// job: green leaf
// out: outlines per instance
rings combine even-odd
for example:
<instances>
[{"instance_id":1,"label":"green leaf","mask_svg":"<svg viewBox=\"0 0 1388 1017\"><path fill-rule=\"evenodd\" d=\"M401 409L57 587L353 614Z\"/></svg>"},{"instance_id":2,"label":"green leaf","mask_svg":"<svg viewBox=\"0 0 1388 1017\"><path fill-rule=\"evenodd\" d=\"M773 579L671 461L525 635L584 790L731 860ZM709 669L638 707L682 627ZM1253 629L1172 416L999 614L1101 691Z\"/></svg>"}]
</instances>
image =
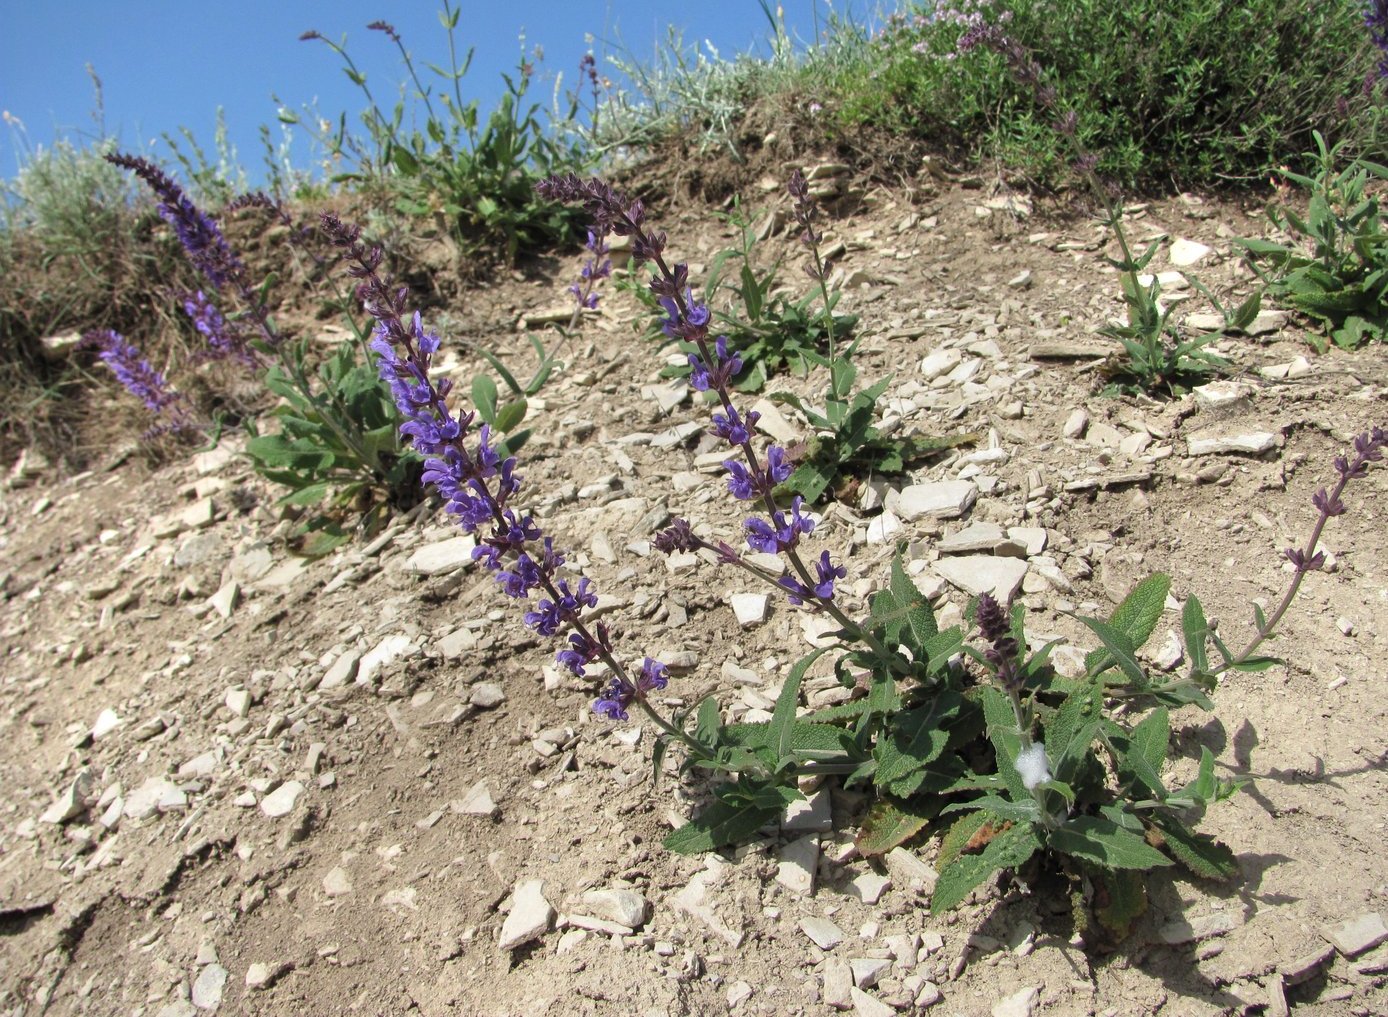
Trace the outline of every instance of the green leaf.
<instances>
[{"instance_id":1,"label":"green leaf","mask_svg":"<svg viewBox=\"0 0 1388 1017\"><path fill-rule=\"evenodd\" d=\"M932 914L939 914L954 907L993 873L1003 869L1014 869L1026 862L1042 845L1030 823L1010 826L993 838L979 854L960 854L949 864L942 868L932 896L931 908Z\"/></svg>"},{"instance_id":2,"label":"green leaf","mask_svg":"<svg viewBox=\"0 0 1388 1017\"><path fill-rule=\"evenodd\" d=\"M695 732L695 737L701 744L711 747L717 746L719 740L720 718L718 701L715 696L709 695L700 702L697 710Z\"/></svg>"},{"instance_id":3,"label":"green leaf","mask_svg":"<svg viewBox=\"0 0 1388 1017\"><path fill-rule=\"evenodd\" d=\"M1238 877L1239 869L1236 856L1228 847L1211 837L1193 832L1174 816L1158 813L1152 817L1153 824L1161 836L1165 848L1181 865L1197 877L1222 881L1232 881Z\"/></svg>"},{"instance_id":4,"label":"green leaf","mask_svg":"<svg viewBox=\"0 0 1388 1017\"><path fill-rule=\"evenodd\" d=\"M310 484L292 492L280 500L277 504L299 506L307 506L319 503L325 498L332 489L332 484L326 480L316 483Z\"/></svg>"},{"instance_id":5,"label":"green leaf","mask_svg":"<svg viewBox=\"0 0 1388 1017\"><path fill-rule=\"evenodd\" d=\"M1087 674L1091 677L1096 677L1116 663L1135 688L1145 689L1149 683L1146 674L1136 659L1134 644L1124 632L1111 624L1095 618L1077 616L1078 620L1097 634L1104 645L1103 649L1092 651L1086 656Z\"/></svg>"},{"instance_id":6,"label":"green leaf","mask_svg":"<svg viewBox=\"0 0 1388 1017\"><path fill-rule=\"evenodd\" d=\"M903 639L920 660L920 652L927 644L929 640L938 634L938 627L930 603L903 568L903 551L899 549L892 562L890 588L897 602L903 608L905 625L903 635L909 635L909 639Z\"/></svg>"},{"instance_id":7,"label":"green leaf","mask_svg":"<svg viewBox=\"0 0 1388 1017\"><path fill-rule=\"evenodd\" d=\"M989 685L979 689L979 696L984 712L987 734L995 749L999 775L1007 787L1011 797L1018 801L1031 799L1031 793L1025 786L1016 767L1016 760L1021 748L1020 734L1012 704L1005 694Z\"/></svg>"},{"instance_id":8,"label":"green leaf","mask_svg":"<svg viewBox=\"0 0 1388 1017\"><path fill-rule=\"evenodd\" d=\"M478 413L486 423L495 426L497 414L497 405L498 391L495 382L488 376L484 374L479 374L473 377L471 389L472 401Z\"/></svg>"},{"instance_id":9,"label":"green leaf","mask_svg":"<svg viewBox=\"0 0 1388 1017\"><path fill-rule=\"evenodd\" d=\"M1123 828L1109 819L1095 816L1080 816L1072 819L1059 829L1051 831L1048 837L1048 845L1055 850L1110 868L1150 869L1171 865L1171 860L1147 843L1142 837Z\"/></svg>"},{"instance_id":10,"label":"green leaf","mask_svg":"<svg viewBox=\"0 0 1388 1017\"><path fill-rule=\"evenodd\" d=\"M860 854L869 857L882 855L908 841L923 829L933 818L933 811L898 799L884 798L873 804L864 820L854 843Z\"/></svg>"},{"instance_id":11,"label":"green leaf","mask_svg":"<svg viewBox=\"0 0 1388 1017\"><path fill-rule=\"evenodd\" d=\"M1207 673L1209 669L1206 643L1210 631L1200 602L1196 596L1192 595L1187 598L1182 610L1182 630L1186 651L1195 673Z\"/></svg>"},{"instance_id":12,"label":"green leaf","mask_svg":"<svg viewBox=\"0 0 1388 1017\"><path fill-rule=\"evenodd\" d=\"M1123 758L1123 765L1137 777L1159 801L1166 799L1167 791L1160 777L1160 770L1166 759L1170 734L1169 713L1164 707L1158 707L1133 729L1129 735L1127 751Z\"/></svg>"},{"instance_id":13,"label":"green leaf","mask_svg":"<svg viewBox=\"0 0 1388 1017\"><path fill-rule=\"evenodd\" d=\"M1013 801L994 795L986 795L979 798L949 804L941 810L941 815L966 811L982 810L1003 821L1032 823L1040 820L1040 809L1037 802L1031 798L1020 801Z\"/></svg>"},{"instance_id":14,"label":"green leaf","mask_svg":"<svg viewBox=\"0 0 1388 1017\"><path fill-rule=\"evenodd\" d=\"M1117 941L1125 938L1131 930L1133 925L1149 908L1144 873L1130 869L1100 870L1090 874L1094 884L1094 912L1100 923Z\"/></svg>"},{"instance_id":15,"label":"green leaf","mask_svg":"<svg viewBox=\"0 0 1388 1017\"><path fill-rule=\"evenodd\" d=\"M523 421L528 411L528 401L522 397L511 401L502 406L496 413L494 426L497 431L503 434L509 434Z\"/></svg>"},{"instance_id":16,"label":"green leaf","mask_svg":"<svg viewBox=\"0 0 1388 1017\"><path fill-rule=\"evenodd\" d=\"M1101 682L1093 681L1080 691L1071 694L1052 715L1044 730L1044 742L1051 772L1056 780L1062 782L1073 781L1093 742L1103 717L1103 695Z\"/></svg>"},{"instance_id":17,"label":"green leaf","mask_svg":"<svg viewBox=\"0 0 1388 1017\"><path fill-rule=\"evenodd\" d=\"M874 753L878 766L874 782L896 796L907 797L916 792L924 776L921 771L943 753L949 742L948 723L957 717L963 706L963 698L957 693L946 689L923 706L896 714L890 721L886 734L878 740Z\"/></svg>"},{"instance_id":18,"label":"green leaf","mask_svg":"<svg viewBox=\"0 0 1388 1017\"><path fill-rule=\"evenodd\" d=\"M1154 629L1164 609L1166 597L1170 588L1170 577L1158 572L1139 583L1118 606L1108 620L1108 624L1126 636L1134 651L1144 645ZM1104 659L1104 650L1094 650L1085 658L1086 670L1091 674L1098 673L1095 669L1098 662Z\"/></svg>"},{"instance_id":19,"label":"green leaf","mask_svg":"<svg viewBox=\"0 0 1388 1017\"><path fill-rule=\"evenodd\" d=\"M747 840L763 826L777 819L780 814L780 809L729 803L721 799L714 802L697 817L684 826L671 832L663 841L665 848L676 853L690 855L713 850Z\"/></svg>"}]
</instances>

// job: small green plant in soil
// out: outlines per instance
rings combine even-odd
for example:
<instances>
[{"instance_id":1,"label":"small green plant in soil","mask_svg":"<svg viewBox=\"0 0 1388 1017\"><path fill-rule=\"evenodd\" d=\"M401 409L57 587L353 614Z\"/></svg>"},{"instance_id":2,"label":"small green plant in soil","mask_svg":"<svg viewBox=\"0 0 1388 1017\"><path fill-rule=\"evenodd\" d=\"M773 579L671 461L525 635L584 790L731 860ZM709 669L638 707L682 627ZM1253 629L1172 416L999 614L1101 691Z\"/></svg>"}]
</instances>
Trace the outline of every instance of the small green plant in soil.
<instances>
[{"instance_id":1,"label":"small green plant in soil","mask_svg":"<svg viewBox=\"0 0 1388 1017\"><path fill-rule=\"evenodd\" d=\"M774 492L778 498L802 497L813 504L827 491L847 500L861 482L875 476L895 476L904 473L909 465L941 451L978 440L972 432L941 437L890 432L882 425L878 402L891 383L891 375L854 393L858 370L853 361L860 339L839 348L837 326L842 320L831 313L840 293L829 289L829 265L821 250L823 235L817 228L818 211L802 174L797 169L788 183L795 221L811 257L805 272L817 283L826 335L825 351L812 350L805 356L828 373L822 411L793 393L773 392L771 399L796 407L815 430L810 439L787 450L795 470Z\"/></svg>"},{"instance_id":2,"label":"small green plant in soil","mask_svg":"<svg viewBox=\"0 0 1388 1017\"><path fill-rule=\"evenodd\" d=\"M710 308L716 331L726 337L729 348L739 356L741 366L732 383L741 392L761 392L771 378L788 371L802 377L828 361L823 351L851 333L858 320L857 315L834 315L839 296L837 291L822 297L814 291L796 299L784 293L780 278L781 258L764 268L758 268L758 222L737 204L726 218L738 233L738 245L722 249L712 258L701 304ZM671 342L687 357L698 351L674 332L675 316L673 301L653 295L640 280L640 265L627 275L624 286L644 302L651 315L647 339ZM664 369L666 377L689 377L688 363Z\"/></svg>"},{"instance_id":3,"label":"small green plant in soil","mask_svg":"<svg viewBox=\"0 0 1388 1017\"><path fill-rule=\"evenodd\" d=\"M480 257L501 248L508 262L569 235L575 218L566 210L537 196L534 184L548 174L584 165L580 145L563 145L541 124L540 105L527 98L535 64L523 54L514 73L502 75L507 88L496 109L483 116L477 100L464 101L460 85L471 64L472 50L459 57L454 36L461 10L445 0L439 19L449 38L449 67L427 66L438 82L426 86L394 26L379 20L367 27L385 35L397 46L412 88L388 111L378 104L365 76L347 52L345 37L337 43L312 30L301 38L323 42L342 59L344 74L361 89L369 105L362 118L370 143L355 140L341 118L336 133L321 139L334 155L356 155L360 168L335 178L342 181L384 185L398 211L417 218L436 217L446 225L465 253ZM298 114L282 110L281 119L298 123ZM406 128L419 115L424 129ZM569 108L569 120L576 114L576 98Z\"/></svg>"},{"instance_id":4,"label":"small green plant in soil","mask_svg":"<svg viewBox=\"0 0 1388 1017\"><path fill-rule=\"evenodd\" d=\"M1370 341L1383 341L1388 324L1388 236L1384 230L1378 192L1370 190L1371 181L1388 181L1388 167L1361 157L1350 160L1342 169L1336 169L1343 157L1343 144L1329 147L1319 131L1314 135L1317 149L1305 157L1316 168L1311 176L1283 168L1279 172L1288 180L1304 188L1310 197L1305 217L1284 205L1270 205L1267 214L1273 226L1292 236L1290 243L1248 238L1238 240L1273 297L1312 319L1337 347L1352 350ZM1327 345L1322 338L1313 340L1322 352Z\"/></svg>"}]
</instances>

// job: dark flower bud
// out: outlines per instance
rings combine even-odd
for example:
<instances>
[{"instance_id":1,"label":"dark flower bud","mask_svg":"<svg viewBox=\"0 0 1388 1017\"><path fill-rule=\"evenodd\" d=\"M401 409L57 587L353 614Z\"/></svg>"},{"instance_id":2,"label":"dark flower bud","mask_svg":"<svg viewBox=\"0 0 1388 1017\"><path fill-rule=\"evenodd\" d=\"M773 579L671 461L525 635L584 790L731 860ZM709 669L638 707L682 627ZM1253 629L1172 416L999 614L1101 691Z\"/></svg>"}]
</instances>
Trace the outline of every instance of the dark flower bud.
<instances>
[{"instance_id":1,"label":"dark flower bud","mask_svg":"<svg viewBox=\"0 0 1388 1017\"><path fill-rule=\"evenodd\" d=\"M653 540L653 545L656 549L668 554L678 551L694 551L699 545L698 538L694 535L688 521L680 517L676 517L668 528L657 534Z\"/></svg>"}]
</instances>

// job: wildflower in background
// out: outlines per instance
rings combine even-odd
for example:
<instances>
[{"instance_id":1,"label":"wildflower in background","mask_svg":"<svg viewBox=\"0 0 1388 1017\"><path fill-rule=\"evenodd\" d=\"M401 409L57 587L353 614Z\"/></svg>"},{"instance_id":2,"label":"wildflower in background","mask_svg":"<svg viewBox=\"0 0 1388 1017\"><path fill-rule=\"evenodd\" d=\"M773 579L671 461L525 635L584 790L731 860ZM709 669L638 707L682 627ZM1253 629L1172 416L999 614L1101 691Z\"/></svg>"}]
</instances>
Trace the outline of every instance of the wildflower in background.
<instances>
[{"instance_id":1,"label":"wildflower in background","mask_svg":"<svg viewBox=\"0 0 1388 1017\"><path fill-rule=\"evenodd\" d=\"M1380 52L1380 59L1377 71L1377 79L1388 79L1388 0L1369 0L1364 15L1365 25L1369 30L1371 40Z\"/></svg>"},{"instance_id":2,"label":"wildflower in background","mask_svg":"<svg viewBox=\"0 0 1388 1017\"><path fill-rule=\"evenodd\" d=\"M261 360L247 344L247 335L238 325L227 320L202 290L186 295L183 301L184 309L196 328L207 339L211 352L207 355L212 359L235 359L249 366L260 366Z\"/></svg>"},{"instance_id":3,"label":"wildflower in background","mask_svg":"<svg viewBox=\"0 0 1388 1017\"><path fill-rule=\"evenodd\" d=\"M171 225L193 264L202 272L215 287L220 288L245 270L232 251L215 220L197 207L180 187L149 160L113 152L105 158L116 166L131 170L147 184L160 199L159 214Z\"/></svg>"},{"instance_id":4,"label":"wildflower in background","mask_svg":"<svg viewBox=\"0 0 1388 1017\"><path fill-rule=\"evenodd\" d=\"M99 347L99 357L128 391L141 400L150 411L171 419L167 430L179 430L189 426L186 416L176 404L183 398L181 393L173 391L162 373L155 369L136 347L113 329L92 330L83 335L83 344Z\"/></svg>"},{"instance_id":5,"label":"wildflower in background","mask_svg":"<svg viewBox=\"0 0 1388 1017\"><path fill-rule=\"evenodd\" d=\"M627 706L666 684L664 666L648 657L633 681L614 656L609 632L602 624L590 629L582 614L598 602L593 582L584 576L573 583L557 574L565 560L531 517L508 504L522 487L515 457L501 458L492 445L488 426L479 427L475 449L466 443L475 413L462 411L451 415L446 401L452 387L447 378L436 382L430 376L432 358L442 344L438 336L425 330L418 311L407 317L408 287L392 285L377 272L383 252L360 243L360 230L325 212L321 222L332 243L345 251L350 274L358 280L357 296L376 322L371 347L378 355L380 376L389 385L404 422L400 430L426 458L422 482L436 487L464 531L480 537L472 557L493 573L505 594L526 601L533 590L539 592L534 609L525 612L524 623L542 635L552 636L569 627L568 646L556 653L556 661L581 677L587 664L600 659L614 676L594 710L613 719L626 719ZM651 717L673 734L677 732L652 712Z\"/></svg>"},{"instance_id":6,"label":"wildflower in background","mask_svg":"<svg viewBox=\"0 0 1388 1017\"><path fill-rule=\"evenodd\" d=\"M568 287L568 291L574 296L579 309L596 309L598 303L597 284L611 275L612 261L606 257L611 251L606 242L606 234L589 230L585 246L591 255L581 271L580 280Z\"/></svg>"},{"instance_id":7,"label":"wildflower in background","mask_svg":"<svg viewBox=\"0 0 1388 1017\"><path fill-rule=\"evenodd\" d=\"M747 545L755 551L785 554L791 566L793 586L749 563L725 543L712 544L694 535L687 521L680 520L655 538L655 546L664 551L711 549L722 559L782 589L794 602L828 610L843 624L857 629L833 601L834 581L846 575L844 567L833 565L826 552L812 571L796 551L800 538L813 532L815 521L802 512L803 499L795 497L789 513L777 507L773 497L775 487L790 477L791 465L784 448L769 446L763 463L753 443L752 429L758 418L755 412L740 412L733 403L730 383L743 364L735 352L729 350L726 337L710 338L711 311L693 297L687 264L665 262L666 234L644 228L645 207L598 178L583 179L569 174L550 177L536 186L541 196L551 201L581 203L597 230L632 237L633 256L657 267L649 286L668 316L662 326L667 335L691 343L697 352L690 354L690 384L695 390L713 392L720 404L712 419L712 431L742 453L741 459L724 460L730 493L741 501L761 500L768 518L751 517L743 522ZM808 187L801 177L794 187L808 196Z\"/></svg>"}]
</instances>

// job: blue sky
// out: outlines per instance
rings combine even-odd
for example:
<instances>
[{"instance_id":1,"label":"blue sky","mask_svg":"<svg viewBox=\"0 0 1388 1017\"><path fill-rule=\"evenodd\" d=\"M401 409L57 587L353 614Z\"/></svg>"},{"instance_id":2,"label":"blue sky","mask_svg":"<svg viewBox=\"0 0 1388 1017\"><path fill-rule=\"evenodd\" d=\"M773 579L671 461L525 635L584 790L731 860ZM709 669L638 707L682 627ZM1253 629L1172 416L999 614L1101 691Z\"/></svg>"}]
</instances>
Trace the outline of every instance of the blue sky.
<instances>
[{"instance_id":1,"label":"blue sky","mask_svg":"<svg viewBox=\"0 0 1388 1017\"><path fill-rule=\"evenodd\" d=\"M258 180L263 150L257 127L267 123L280 138L273 95L296 111L311 102L327 117L346 111L351 122L365 105L360 91L345 77L339 58L320 42L300 42L299 35L311 28L336 41L346 32L349 50L382 105L394 103L404 71L391 40L364 27L379 18L394 24L418 65L447 62L447 38L437 19L443 4L434 0L237 0L233 2L125 0L6 0L0 42L0 108L24 123L22 139L12 127L0 125L0 177L13 176L24 157L24 144L50 146L57 137L84 143L97 135L93 84L85 68L90 63L102 82L105 132L126 148L169 162L169 151L160 136L187 127L211 155L217 107L224 107L228 134L243 166ZM464 98L478 97L487 110L501 93L500 72L516 67L522 31L528 48L544 47L538 86L531 95L549 105L557 71L572 84L578 59L592 46L605 73L602 56L619 45L644 62L671 23L682 29L687 43L710 41L725 57L754 49L765 54L769 26L758 0L698 0L688 3L600 0L464 0L456 34L460 52L475 46L473 65L463 84ZM864 0L781 0L788 29L801 40L811 41L831 10L864 21L874 12ZM309 158L308 137L300 131L291 150L300 164Z\"/></svg>"}]
</instances>

